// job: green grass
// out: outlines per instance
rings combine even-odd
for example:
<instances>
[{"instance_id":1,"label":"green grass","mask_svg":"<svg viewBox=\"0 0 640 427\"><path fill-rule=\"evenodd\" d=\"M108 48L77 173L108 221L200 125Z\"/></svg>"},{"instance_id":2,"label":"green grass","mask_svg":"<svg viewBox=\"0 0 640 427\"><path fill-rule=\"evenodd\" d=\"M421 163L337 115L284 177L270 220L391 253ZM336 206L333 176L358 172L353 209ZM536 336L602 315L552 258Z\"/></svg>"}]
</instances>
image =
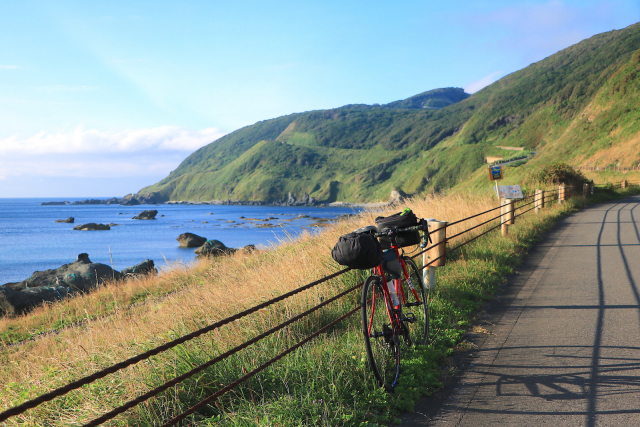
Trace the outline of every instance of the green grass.
<instances>
[{"instance_id":1,"label":"green grass","mask_svg":"<svg viewBox=\"0 0 640 427\"><path fill-rule=\"evenodd\" d=\"M449 255L446 266L437 270L437 290L429 298L431 325L429 347L421 346L403 356L401 381L394 393L389 394L377 387L367 365L360 329L360 319L358 313L240 386L189 420L193 425L212 426L373 426L392 425L401 412L410 411L421 396L430 396L440 385L442 363L461 342L467 329L474 321L475 314L515 270L528 250L561 218L586 205L588 201L573 199L561 206L554 206L537 215L532 212L518 219L506 238L495 231ZM359 293L354 294L254 346L247 351L222 362L149 404L131 413L126 423L141 425L153 425L153 420L182 411L285 349L358 304ZM196 343L185 344L176 351L170 371L165 367L157 371L157 377L149 378L149 386L155 386L206 361L221 351L220 344L211 339L203 339ZM353 272L330 283L335 293L362 280L362 273ZM592 201L600 201L639 193L638 188L623 190L600 191ZM247 339L254 335L256 328L248 327Z\"/></svg>"}]
</instances>

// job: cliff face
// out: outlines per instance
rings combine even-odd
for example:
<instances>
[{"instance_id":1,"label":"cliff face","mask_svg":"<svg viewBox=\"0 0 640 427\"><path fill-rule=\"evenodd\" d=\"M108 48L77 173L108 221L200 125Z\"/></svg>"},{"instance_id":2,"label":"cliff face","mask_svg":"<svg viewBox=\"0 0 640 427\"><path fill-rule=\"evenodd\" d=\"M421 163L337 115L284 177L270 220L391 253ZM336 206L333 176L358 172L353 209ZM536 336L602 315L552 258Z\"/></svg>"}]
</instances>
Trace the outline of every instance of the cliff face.
<instances>
[{"instance_id":1,"label":"cliff face","mask_svg":"<svg viewBox=\"0 0 640 427\"><path fill-rule=\"evenodd\" d=\"M499 146L522 147L540 152L532 163L560 160L576 165L585 162L611 162L636 150L640 123L636 102L638 98L640 45L640 23L624 29L597 35L510 75L471 96L456 88L437 89L385 105L350 105L335 109L295 114L257 123L232 133L196 151L165 179L140 191L141 196L152 196L159 200L223 200L286 201L290 192L299 199L306 194L320 202L347 201L358 202L387 200L393 188L411 194L425 190L447 188L465 180L482 166L487 155L496 155Z\"/></svg>"}]
</instances>

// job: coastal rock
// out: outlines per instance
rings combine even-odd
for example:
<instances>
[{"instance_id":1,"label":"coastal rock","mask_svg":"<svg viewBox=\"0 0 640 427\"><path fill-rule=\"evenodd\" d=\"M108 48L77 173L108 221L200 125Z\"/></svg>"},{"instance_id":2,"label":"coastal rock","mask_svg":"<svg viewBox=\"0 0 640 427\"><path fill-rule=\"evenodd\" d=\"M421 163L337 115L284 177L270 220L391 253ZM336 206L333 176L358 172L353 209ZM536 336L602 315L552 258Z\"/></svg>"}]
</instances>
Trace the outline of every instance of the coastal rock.
<instances>
[{"instance_id":1,"label":"coastal rock","mask_svg":"<svg viewBox=\"0 0 640 427\"><path fill-rule=\"evenodd\" d=\"M81 253L73 263L63 265L56 269L34 272L29 279L16 283L8 283L0 287L0 316L24 313L43 303L57 301L76 294L89 292L110 280L119 280L126 276L146 274L157 274L153 261L148 260L119 272L104 264L91 262L87 253Z\"/></svg>"},{"instance_id":2,"label":"coastal rock","mask_svg":"<svg viewBox=\"0 0 640 427\"><path fill-rule=\"evenodd\" d=\"M177 237L178 242L180 243L180 247L184 247L189 248L193 247L196 248L201 247L208 240L204 237L202 237L192 233L184 233Z\"/></svg>"},{"instance_id":3,"label":"coastal rock","mask_svg":"<svg viewBox=\"0 0 640 427\"><path fill-rule=\"evenodd\" d=\"M317 200L313 197L311 197L306 191L303 195L299 200L292 192L288 192L287 197L282 199L278 202L271 203L276 206L317 206L318 204Z\"/></svg>"},{"instance_id":4,"label":"coastal rock","mask_svg":"<svg viewBox=\"0 0 640 427\"><path fill-rule=\"evenodd\" d=\"M139 203L146 204L157 204L162 202L152 194L147 194L143 195L139 194L137 196L137 201L138 199Z\"/></svg>"},{"instance_id":5,"label":"coastal rock","mask_svg":"<svg viewBox=\"0 0 640 427\"><path fill-rule=\"evenodd\" d=\"M0 317L11 315L15 314L15 310L7 298L4 293L1 289L0 287Z\"/></svg>"},{"instance_id":6,"label":"coastal rock","mask_svg":"<svg viewBox=\"0 0 640 427\"><path fill-rule=\"evenodd\" d=\"M79 201L75 201L70 204L75 205L85 205L89 204L90 205L105 204L106 202L105 200L97 199L87 199L89 200Z\"/></svg>"},{"instance_id":7,"label":"coastal rock","mask_svg":"<svg viewBox=\"0 0 640 427\"><path fill-rule=\"evenodd\" d=\"M393 204L402 202L407 196L408 195L401 190L399 189L395 189L391 191L389 200L389 204Z\"/></svg>"},{"instance_id":8,"label":"coastal rock","mask_svg":"<svg viewBox=\"0 0 640 427\"><path fill-rule=\"evenodd\" d=\"M234 253L236 249L227 247L221 242L217 240L207 240L204 244L194 251L198 256L215 256L226 255Z\"/></svg>"},{"instance_id":9,"label":"coastal rock","mask_svg":"<svg viewBox=\"0 0 640 427\"><path fill-rule=\"evenodd\" d=\"M81 253L73 263L67 264L55 269L34 272L30 278L18 283L10 283L0 287L8 303L12 306L15 313L22 313L42 303L60 300L72 294L90 291L108 280L116 280L121 277L120 273L105 264L92 263L86 253Z\"/></svg>"},{"instance_id":10,"label":"coastal rock","mask_svg":"<svg viewBox=\"0 0 640 427\"><path fill-rule=\"evenodd\" d=\"M153 260L146 259L146 260L134 266L125 268L120 271L120 274L124 276L133 276L137 277L139 276L152 274L157 275L158 273Z\"/></svg>"},{"instance_id":11,"label":"coastal rock","mask_svg":"<svg viewBox=\"0 0 640 427\"><path fill-rule=\"evenodd\" d=\"M94 230L110 230L110 226L105 224L93 223L86 223L88 224L79 225L73 228L73 230L91 231Z\"/></svg>"},{"instance_id":12,"label":"coastal rock","mask_svg":"<svg viewBox=\"0 0 640 427\"><path fill-rule=\"evenodd\" d=\"M122 199L121 201L121 205L133 206L138 205L141 203L134 197L127 199Z\"/></svg>"},{"instance_id":13,"label":"coastal rock","mask_svg":"<svg viewBox=\"0 0 640 427\"><path fill-rule=\"evenodd\" d=\"M318 203L314 197L310 197L308 193L305 192L303 196L297 203L297 205L306 206L314 206Z\"/></svg>"},{"instance_id":14,"label":"coastal rock","mask_svg":"<svg viewBox=\"0 0 640 427\"><path fill-rule=\"evenodd\" d=\"M156 216L158 212L157 210L146 210L144 211L143 211L139 214L133 217L133 219L146 220L150 220L155 219Z\"/></svg>"},{"instance_id":15,"label":"coastal rock","mask_svg":"<svg viewBox=\"0 0 640 427\"><path fill-rule=\"evenodd\" d=\"M40 203L40 205L45 206L65 205L67 205L71 203L68 201L64 201L58 202L60 201L53 201L49 202L44 202Z\"/></svg>"},{"instance_id":16,"label":"coastal rock","mask_svg":"<svg viewBox=\"0 0 640 427\"><path fill-rule=\"evenodd\" d=\"M60 223L74 223L75 219L74 217L69 217L69 218L62 220L64 219L55 220L55 222Z\"/></svg>"}]
</instances>

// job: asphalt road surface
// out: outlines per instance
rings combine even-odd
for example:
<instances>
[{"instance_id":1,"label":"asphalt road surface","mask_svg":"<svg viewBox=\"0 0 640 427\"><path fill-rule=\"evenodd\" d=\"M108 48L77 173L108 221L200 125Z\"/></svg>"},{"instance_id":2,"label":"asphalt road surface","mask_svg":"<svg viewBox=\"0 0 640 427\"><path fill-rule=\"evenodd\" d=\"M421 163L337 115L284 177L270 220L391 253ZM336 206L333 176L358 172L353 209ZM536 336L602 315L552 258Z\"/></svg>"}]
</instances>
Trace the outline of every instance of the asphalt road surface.
<instances>
[{"instance_id":1,"label":"asphalt road surface","mask_svg":"<svg viewBox=\"0 0 640 427\"><path fill-rule=\"evenodd\" d=\"M486 322L468 336L473 348L458 355L453 362L461 371L435 398L424 399L417 405L416 412L403 417L403 426L640 426L640 225L640 195L619 201L600 204L581 211L562 220L529 255L517 274L512 277L497 300L488 307Z\"/></svg>"}]
</instances>

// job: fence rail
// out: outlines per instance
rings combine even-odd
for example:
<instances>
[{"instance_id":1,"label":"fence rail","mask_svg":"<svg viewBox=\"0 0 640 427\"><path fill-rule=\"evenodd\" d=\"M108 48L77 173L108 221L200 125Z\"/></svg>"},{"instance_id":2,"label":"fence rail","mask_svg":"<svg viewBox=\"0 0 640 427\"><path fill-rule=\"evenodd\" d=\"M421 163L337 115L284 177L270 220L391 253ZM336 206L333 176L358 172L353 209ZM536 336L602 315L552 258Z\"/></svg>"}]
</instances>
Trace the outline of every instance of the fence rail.
<instances>
[{"instance_id":1,"label":"fence rail","mask_svg":"<svg viewBox=\"0 0 640 427\"><path fill-rule=\"evenodd\" d=\"M262 309L319 285L346 273L352 269L346 268L321 278L282 295L257 305L234 315L135 356L28 401L0 413L0 422L21 414L31 409L139 362L145 360L218 328L257 312ZM445 231L444 240L436 242L411 257L416 258L436 248L444 243L445 249L443 253L423 264L421 270L428 268L451 253L505 224L505 216L511 221L539 207L539 200L535 194L522 199L517 206L513 206L513 211L503 211L498 215L466 229L452 236L446 237L446 229L452 226L504 208L502 205L450 223L431 231ZM130 409L259 341L324 307L351 294L362 286L361 282L294 317L245 342L175 378L141 395L89 422L84 426L96 426L112 419ZM164 426L173 425L234 388L338 323L360 310L359 305L340 317L233 382L221 388L211 395L189 409L166 422ZM542 201L562 201L561 195L576 189L565 187L545 192ZM468 239L450 248L446 249L446 244L460 239L462 235L467 235ZM498 224L491 228L490 223L497 220Z\"/></svg>"},{"instance_id":2,"label":"fence rail","mask_svg":"<svg viewBox=\"0 0 640 427\"><path fill-rule=\"evenodd\" d=\"M632 171L640 171L640 163L639 165L626 167L616 165L602 166L577 166L573 168L582 171L602 172L605 171L627 172Z\"/></svg>"}]
</instances>

